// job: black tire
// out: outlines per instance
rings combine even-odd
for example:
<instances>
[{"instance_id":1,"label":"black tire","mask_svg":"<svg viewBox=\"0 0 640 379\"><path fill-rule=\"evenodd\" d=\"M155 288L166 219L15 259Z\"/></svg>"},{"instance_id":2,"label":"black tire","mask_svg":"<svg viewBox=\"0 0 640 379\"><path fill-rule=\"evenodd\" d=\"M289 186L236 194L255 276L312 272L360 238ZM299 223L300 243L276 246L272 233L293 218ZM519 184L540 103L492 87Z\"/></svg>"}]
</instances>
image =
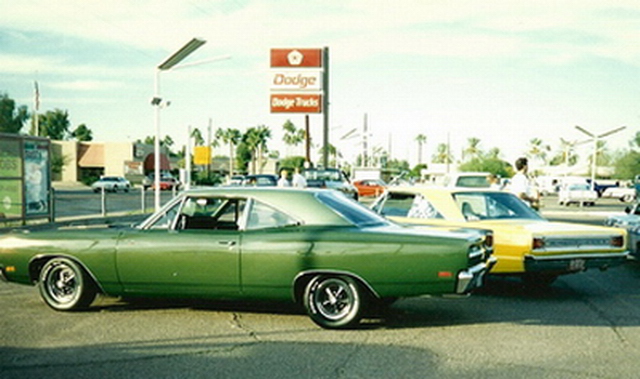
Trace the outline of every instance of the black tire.
<instances>
[{"instance_id":1,"label":"black tire","mask_svg":"<svg viewBox=\"0 0 640 379\"><path fill-rule=\"evenodd\" d=\"M47 305L56 310L61 311L68 311L86 309L93 301L98 293L91 279L86 273L78 264L71 260L66 258L54 258L47 262L41 270L38 285L41 296Z\"/></svg>"},{"instance_id":2,"label":"black tire","mask_svg":"<svg viewBox=\"0 0 640 379\"><path fill-rule=\"evenodd\" d=\"M351 278L344 276L317 276L308 283L305 289L303 302L306 310L311 319L318 325L324 328L331 329L341 329L352 328L358 324L362 316L365 305L366 294L361 290L361 286Z\"/></svg>"}]
</instances>

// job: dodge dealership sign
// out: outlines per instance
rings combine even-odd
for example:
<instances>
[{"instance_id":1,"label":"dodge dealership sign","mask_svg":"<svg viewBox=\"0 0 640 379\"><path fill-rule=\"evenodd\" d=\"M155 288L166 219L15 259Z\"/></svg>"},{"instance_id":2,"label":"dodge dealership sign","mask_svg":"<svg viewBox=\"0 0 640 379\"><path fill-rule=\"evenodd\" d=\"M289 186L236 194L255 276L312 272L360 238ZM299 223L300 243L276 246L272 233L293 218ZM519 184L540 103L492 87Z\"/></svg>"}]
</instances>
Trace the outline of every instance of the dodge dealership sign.
<instances>
[{"instance_id":1,"label":"dodge dealership sign","mask_svg":"<svg viewBox=\"0 0 640 379\"><path fill-rule=\"evenodd\" d=\"M313 67L318 68L322 67L322 49L271 49L271 68L280 67Z\"/></svg>"},{"instance_id":2,"label":"dodge dealership sign","mask_svg":"<svg viewBox=\"0 0 640 379\"><path fill-rule=\"evenodd\" d=\"M322 95L318 94L271 94L271 113L322 113Z\"/></svg>"},{"instance_id":3,"label":"dodge dealership sign","mask_svg":"<svg viewBox=\"0 0 640 379\"><path fill-rule=\"evenodd\" d=\"M296 70L282 71L273 71L272 75L271 88L274 91L282 90L319 91L322 89L322 72L313 70L312 71Z\"/></svg>"},{"instance_id":4,"label":"dodge dealership sign","mask_svg":"<svg viewBox=\"0 0 640 379\"><path fill-rule=\"evenodd\" d=\"M322 58L323 54L321 49L271 49L271 57L270 87L271 91L270 100L270 108L272 113L322 113L323 67Z\"/></svg>"}]
</instances>

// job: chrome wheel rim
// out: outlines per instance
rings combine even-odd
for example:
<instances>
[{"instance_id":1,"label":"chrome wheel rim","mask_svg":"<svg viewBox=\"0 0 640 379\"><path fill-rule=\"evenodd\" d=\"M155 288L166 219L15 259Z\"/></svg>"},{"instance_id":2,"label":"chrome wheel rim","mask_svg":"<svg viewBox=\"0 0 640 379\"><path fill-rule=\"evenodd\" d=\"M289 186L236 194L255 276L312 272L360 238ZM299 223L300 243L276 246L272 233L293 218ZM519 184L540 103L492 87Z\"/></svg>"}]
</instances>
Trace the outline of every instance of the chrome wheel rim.
<instances>
[{"instance_id":1,"label":"chrome wheel rim","mask_svg":"<svg viewBox=\"0 0 640 379\"><path fill-rule=\"evenodd\" d=\"M52 300L60 304L66 304L72 302L78 296L80 284L77 279L76 272L70 267L63 264L59 264L52 268L48 274L45 282L46 290Z\"/></svg>"},{"instance_id":2,"label":"chrome wheel rim","mask_svg":"<svg viewBox=\"0 0 640 379\"><path fill-rule=\"evenodd\" d=\"M339 320L345 317L354 309L354 305L357 300L352 288L348 284L341 280L337 279L328 279L320 283L314 295L314 301L317 311L324 317L330 320Z\"/></svg>"}]
</instances>

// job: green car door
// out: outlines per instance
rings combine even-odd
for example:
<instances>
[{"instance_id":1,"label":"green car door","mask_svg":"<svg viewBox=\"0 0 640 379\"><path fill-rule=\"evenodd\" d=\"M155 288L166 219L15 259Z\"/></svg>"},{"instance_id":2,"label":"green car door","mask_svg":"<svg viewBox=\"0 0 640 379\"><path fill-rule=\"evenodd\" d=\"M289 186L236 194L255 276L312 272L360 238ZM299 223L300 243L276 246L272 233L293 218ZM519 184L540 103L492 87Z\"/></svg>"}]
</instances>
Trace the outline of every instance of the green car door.
<instances>
[{"instance_id":1,"label":"green car door","mask_svg":"<svg viewBox=\"0 0 640 379\"><path fill-rule=\"evenodd\" d=\"M169 217L178 217L169 223L167 228L156 228L152 227L123 236L119 242L116 255L116 265L124 294L190 295L209 296L237 295L240 291L239 282L239 263L240 239L238 227L245 201L234 199L194 198L186 198L183 206L177 205L177 210Z\"/></svg>"}]
</instances>

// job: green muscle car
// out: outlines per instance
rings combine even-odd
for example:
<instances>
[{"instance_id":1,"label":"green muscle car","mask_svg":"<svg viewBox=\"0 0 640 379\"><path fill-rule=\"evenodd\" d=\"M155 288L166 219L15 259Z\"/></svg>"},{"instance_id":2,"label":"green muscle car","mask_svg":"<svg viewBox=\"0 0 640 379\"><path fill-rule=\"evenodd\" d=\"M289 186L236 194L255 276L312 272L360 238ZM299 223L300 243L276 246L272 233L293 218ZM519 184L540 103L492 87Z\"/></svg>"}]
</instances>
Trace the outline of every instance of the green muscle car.
<instances>
[{"instance_id":1,"label":"green muscle car","mask_svg":"<svg viewBox=\"0 0 640 379\"><path fill-rule=\"evenodd\" d=\"M396 298L432 294L466 293L481 284L483 276L493 265L491 232L468 229L418 229L406 228L390 222L337 191L317 189L265 188L220 188L185 191L136 227L78 226L59 227L31 232L19 229L0 236L0 276L11 282L37 285L45 303L55 310L64 311L87 308L98 294L125 297L148 297L292 300L302 304L313 321L324 328L345 328L357 325L367 308Z\"/></svg>"}]
</instances>

